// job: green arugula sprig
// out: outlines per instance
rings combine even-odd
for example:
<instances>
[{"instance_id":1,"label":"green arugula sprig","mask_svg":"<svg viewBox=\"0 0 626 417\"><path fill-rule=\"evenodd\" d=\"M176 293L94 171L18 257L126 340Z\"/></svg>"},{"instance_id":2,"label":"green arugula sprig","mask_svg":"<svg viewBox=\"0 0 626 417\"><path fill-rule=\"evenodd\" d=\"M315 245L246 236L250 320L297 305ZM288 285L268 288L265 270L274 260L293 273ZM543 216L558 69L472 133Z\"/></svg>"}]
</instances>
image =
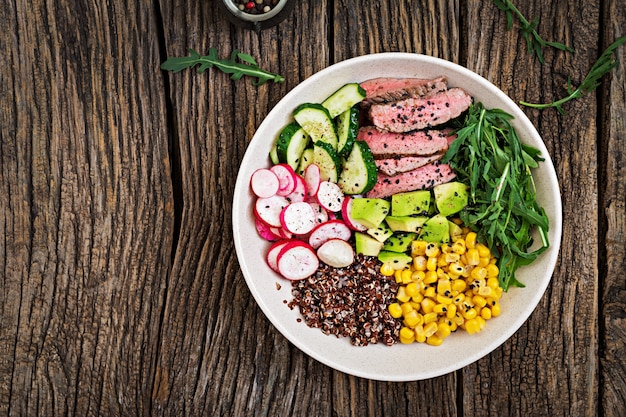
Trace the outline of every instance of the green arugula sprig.
<instances>
[{"instance_id":1,"label":"green arugula sprig","mask_svg":"<svg viewBox=\"0 0 626 417\"><path fill-rule=\"evenodd\" d=\"M189 48L190 55L185 57L175 57L167 59L161 66L161 69L176 72L199 65L198 69L198 73L202 73L206 70L214 66L223 72L231 75L231 79L238 80L244 76L248 76L257 78L252 85L261 85L270 80L276 83L284 82L284 78L280 75L276 74L260 69L254 58L250 55L234 50L229 59L218 59L216 48L209 48L209 55L203 56L194 50Z\"/></svg>"},{"instance_id":2,"label":"green arugula sprig","mask_svg":"<svg viewBox=\"0 0 626 417\"><path fill-rule=\"evenodd\" d=\"M555 107L561 114L565 113L562 107L563 104L574 99L579 98L596 89L600 84L600 79L614 68L617 64L614 55L614 51L623 44L626 43L626 34L615 41L605 50L592 67L580 85L574 89L571 84L571 80L568 76L567 89L568 95L561 99L548 103L537 104L520 101L520 104L525 106L539 109L543 109L551 107Z\"/></svg>"},{"instance_id":3,"label":"green arugula sprig","mask_svg":"<svg viewBox=\"0 0 626 417\"><path fill-rule=\"evenodd\" d=\"M513 116L499 109L485 109L482 103L472 104L462 125L456 128L457 138L452 143L443 159L456 171L458 180L469 186L469 205L459 214L464 223L470 225L498 258L499 276L500 285L506 291L511 286L525 286L514 277L518 267L529 264L549 247L548 235L549 222L544 209L537 204L535 184L530 170L538 166L538 162L543 160L538 149L521 143L510 121ZM528 252L533 243L531 232L536 227L541 238L541 248Z\"/></svg>"},{"instance_id":4,"label":"green arugula sprig","mask_svg":"<svg viewBox=\"0 0 626 417\"><path fill-rule=\"evenodd\" d=\"M526 41L529 53L535 53L542 64L545 63L542 51L547 47L552 47L563 51L574 52L574 49L562 43L543 40L536 30L539 22L537 17L530 23L513 3L509 0L493 0L495 5L501 10L505 12L507 17L507 30L511 30L513 23L513 17L516 16L519 22L521 32Z\"/></svg>"}]
</instances>

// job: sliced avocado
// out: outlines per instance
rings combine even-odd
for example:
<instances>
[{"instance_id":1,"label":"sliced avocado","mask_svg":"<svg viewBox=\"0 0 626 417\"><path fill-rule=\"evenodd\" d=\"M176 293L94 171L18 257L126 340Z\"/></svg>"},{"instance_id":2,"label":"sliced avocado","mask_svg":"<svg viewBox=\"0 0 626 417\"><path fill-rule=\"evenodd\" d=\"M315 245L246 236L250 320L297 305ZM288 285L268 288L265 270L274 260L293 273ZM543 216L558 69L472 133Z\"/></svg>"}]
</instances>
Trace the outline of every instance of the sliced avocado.
<instances>
[{"instance_id":1,"label":"sliced avocado","mask_svg":"<svg viewBox=\"0 0 626 417\"><path fill-rule=\"evenodd\" d=\"M411 242L416 239L417 233L399 232L395 233L384 242L383 250L392 252L403 253L409 250L411 246Z\"/></svg>"},{"instance_id":2,"label":"sliced avocado","mask_svg":"<svg viewBox=\"0 0 626 417\"><path fill-rule=\"evenodd\" d=\"M367 234L375 238L380 242L385 242L393 234L393 230L391 230L384 220L377 228L368 229Z\"/></svg>"},{"instance_id":3,"label":"sliced avocado","mask_svg":"<svg viewBox=\"0 0 626 417\"><path fill-rule=\"evenodd\" d=\"M449 222L445 216L437 213L436 215L428 219L423 225L419 234L419 239L429 242L436 243L446 243L450 242Z\"/></svg>"},{"instance_id":4,"label":"sliced avocado","mask_svg":"<svg viewBox=\"0 0 626 417\"><path fill-rule=\"evenodd\" d=\"M430 206L431 194L430 190L420 190L394 194L391 201L391 216L399 216L422 215L427 214Z\"/></svg>"},{"instance_id":5,"label":"sliced avocado","mask_svg":"<svg viewBox=\"0 0 626 417\"><path fill-rule=\"evenodd\" d=\"M355 198L352 203L352 208L351 217L369 229L377 228L383 221L389 212L390 208L390 202L384 199L376 198Z\"/></svg>"},{"instance_id":6,"label":"sliced avocado","mask_svg":"<svg viewBox=\"0 0 626 417\"><path fill-rule=\"evenodd\" d=\"M429 217L421 216L403 216L399 217L393 216L387 216L385 219L390 229L396 232L398 231L409 232L417 232L422 226L426 221Z\"/></svg>"},{"instance_id":7,"label":"sliced avocado","mask_svg":"<svg viewBox=\"0 0 626 417\"><path fill-rule=\"evenodd\" d=\"M355 232L354 235L355 236L356 252L367 256L378 256L383 246L383 243L372 237L364 233L359 232Z\"/></svg>"},{"instance_id":8,"label":"sliced avocado","mask_svg":"<svg viewBox=\"0 0 626 417\"><path fill-rule=\"evenodd\" d=\"M378 255L378 260L383 263L389 263L394 270L400 270L405 268L413 261L412 257L408 255L403 253L399 253L388 251L381 251Z\"/></svg>"},{"instance_id":9,"label":"sliced avocado","mask_svg":"<svg viewBox=\"0 0 626 417\"><path fill-rule=\"evenodd\" d=\"M462 228L458 225L455 223L451 221L449 221L449 232L451 239L453 239L458 236L462 235Z\"/></svg>"},{"instance_id":10,"label":"sliced avocado","mask_svg":"<svg viewBox=\"0 0 626 417\"><path fill-rule=\"evenodd\" d=\"M460 182L448 182L450 183L441 184L434 187L433 190L436 206L439 213L445 216L448 216L460 212L468 203L468 197L467 186Z\"/></svg>"}]
</instances>

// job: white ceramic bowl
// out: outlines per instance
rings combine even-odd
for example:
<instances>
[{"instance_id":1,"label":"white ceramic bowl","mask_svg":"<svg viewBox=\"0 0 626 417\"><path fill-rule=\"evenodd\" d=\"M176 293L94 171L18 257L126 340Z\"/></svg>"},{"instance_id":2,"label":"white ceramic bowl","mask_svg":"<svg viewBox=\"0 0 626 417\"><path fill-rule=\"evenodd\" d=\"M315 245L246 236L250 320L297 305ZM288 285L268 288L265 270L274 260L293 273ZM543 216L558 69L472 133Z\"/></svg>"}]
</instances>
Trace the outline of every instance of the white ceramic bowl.
<instances>
[{"instance_id":1,"label":"white ceramic bowl","mask_svg":"<svg viewBox=\"0 0 626 417\"><path fill-rule=\"evenodd\" d=\"M292 343L308 355L335 369L355 376L384 381L408 381L425 379L447 374L474 362L493 351L519 329L535 309L550 281L557 258L561 239L562 221L561 201L558 182L552 162L543 141L532 124L518 106L498 88L482 77L463 67L447 61L423 55L403 53L381 53L353 58L328 67L305 80L291 91L272 109L255 134L242 161L235 188L233 206L233 230L237 254L243 274L251 292L263 312L277 329ZM305 102L320 102L345 83L358 82L377 77L409 77L434 78L441 75L447 76L450 86L462 87L488 108L500 108L514 116L513 124L523 142L538 148L545 159L534 172L539 202L545 209L550 221L549 236L551 247L532 264L518 270L517 277L527 287L510 289L501 299L502 312L499 317L491 319L480 333L471 335L461 331L452 334L438 347L415 343L410 345L397 344L391 347L382 344L359 347L352 346L349 339L325 335L319 330L297 321L300 311L289 309L283 300L292 300L290 282L279 277L266 265L264 257L270 245L256 233L252 208L254 199L249 189L249 178L256 168L269 166L268 154L280 129L292 120L291 113L296 106Z\"/></svg>"}]
</instances>

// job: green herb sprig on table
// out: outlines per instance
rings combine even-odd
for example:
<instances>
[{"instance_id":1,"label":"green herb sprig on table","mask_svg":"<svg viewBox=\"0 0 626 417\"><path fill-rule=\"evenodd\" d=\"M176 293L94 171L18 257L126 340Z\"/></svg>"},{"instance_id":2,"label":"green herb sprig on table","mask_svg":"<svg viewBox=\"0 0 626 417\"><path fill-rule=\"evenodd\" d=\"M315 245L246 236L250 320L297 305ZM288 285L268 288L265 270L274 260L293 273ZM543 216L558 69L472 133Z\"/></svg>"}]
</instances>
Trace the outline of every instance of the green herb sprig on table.
<instances>
[{"instance_id":1,"label":"green herb sprig on table","mask_svg":"<svg viewBox=\"0 0 626 417\"><path fill-rule=\"evenodd\" d=\"M464 223L470 225L498 257L499 279L501 287L506 291L511 286L525 286L514 277L518 267L529 264L549 247L548 235L549 222L544 210L536 201L536 190L530 168L536 168L542 159L538 149L522 144L510 122L513 116L499 109L485 109L481 102L471 106L462 126L457 129L457 136L444 157L442 162L448 162L457 173L457 179L469 186L469 205L459 214ZM533 243L531 231L535 228L539 231L542 247L528 252Z\"/></svg>"},{"instance_id":2,"label":"green herb sprig on table","mask_svg":"<svg viewBox=\"0 0 626 417\"><path fill-rule=\"evenodd\" d=\"M596 89L600 84L600 79L614 68L617 64L614 55L614 51L626 42L626 34L612 43L602 54L592 67L580 85L574 89L571 84L571 80L568 76L567 90L569 95L561 99L548 103L538 104L521 101L520 104L525 106L539 109L543 109L551 107L555 107L561 114L565 113L562 107L563 104L574 99L579 98Z\"/></svg>"},{"instance_id":3,"label":"green herb sprig on table","mask_svg":"<svg viewBox=\"0 0 626 417\"><path fill-rule=\"evenodd\" d=\"M161 69L176 72L199 65L198 69L198 73L202 73L207 69L215 67L223 72L231 75L231 79L238 80L245 76L254 77L258 79L252 83L255 85L261 85L270 80L276 83L284 82L284 78L280 75L269 72L261 69L253 57L248 54L242 53L237 50L233 51L229 59L218 59L216 48L209 48L209 55L203 56L196 51L190 48L190 55L185 57L173 57L168 59L161 65Z\"/></svg>"},{"instance_id":4,"label":"green herb sprig on table","mask_svg":"<svg viewBox=\"0 0 626 417\"><path fill-rule=\"evenodd\" d=\"M505 12L507 17L507 30L511 30L513 23L513 17L516 16L519 22L521 32L526 41L529 53L531 54L535 53L542 64L545 63L542 51L547 47L552 47L563 51L574 52L574 49L562 43L543 40L536 30L539 22L537 18L530 23L525 17L510 0L493 0L495 5L501 10Z\"/></svg>"}]
</instances>

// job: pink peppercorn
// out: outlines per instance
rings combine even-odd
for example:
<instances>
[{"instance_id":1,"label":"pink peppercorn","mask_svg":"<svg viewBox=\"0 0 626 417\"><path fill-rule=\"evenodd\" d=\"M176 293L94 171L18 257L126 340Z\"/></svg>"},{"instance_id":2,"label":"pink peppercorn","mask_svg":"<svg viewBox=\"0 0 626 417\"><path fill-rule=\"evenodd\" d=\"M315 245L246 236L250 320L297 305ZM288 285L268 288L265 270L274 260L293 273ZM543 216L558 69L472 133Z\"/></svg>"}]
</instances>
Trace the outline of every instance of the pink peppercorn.
<instances>
[{"instance_id":1,"label":"pink peppercorn","mask_svg":"<svg viewBox=\"0 0 626 417\"><path fill-rule=\"evenodd\" d=\"M247 9L251 9L255 7L255 5L254 1L248 1L250 2L246 3L246 7Z\"/></svg>"}]
</instances>

